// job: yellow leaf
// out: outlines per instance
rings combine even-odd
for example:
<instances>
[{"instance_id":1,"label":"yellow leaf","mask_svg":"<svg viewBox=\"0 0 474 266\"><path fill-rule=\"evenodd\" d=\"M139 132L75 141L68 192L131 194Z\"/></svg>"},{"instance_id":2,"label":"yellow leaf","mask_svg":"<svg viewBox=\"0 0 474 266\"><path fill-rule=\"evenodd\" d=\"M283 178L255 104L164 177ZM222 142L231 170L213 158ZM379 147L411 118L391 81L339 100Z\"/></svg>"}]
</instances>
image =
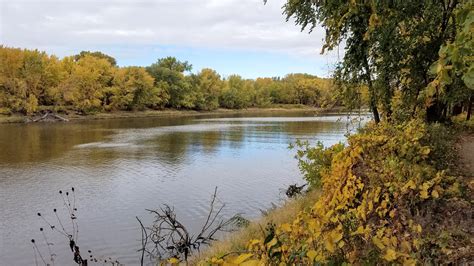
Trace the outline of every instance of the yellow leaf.
<instances>
[{"instance_id":1,"label":"yellow leaf","mask_svg":"<svg viewBox=\"0 0 474 266\"><path fill-rule=\"evenodd\" d=\"M240 264L240 266L257 266L264 265L264 263L261 263L257 260L249 260L247 261L246 261Z\"/></svg>"},{"instance_id":2,"label":"yellow leaf","mask_svg":"<svg viewBox=\"0 0 474 266\"><path fill-rule=\"evenodd\" d=\"M356 231L351 234L354 235L363 234L364 232L364 228L363 226L359 226Z\"/></svg>"},{"instance_id":3,"label":"yellow leaf","mask_svg":"<svg viewBox=\"0 0 474 266\"><path fill-rule=\"evenodd\" d=\"M382 240L383 244L387 246L389 246L391 243L389 238L385 236L382 238Z\"/></svg>"},{"instance_id":4,"label":"yellow leaf","mask_svg":"<svg viewBox=\"0 0 474 266\"><path fill-rule=\"evenodd\" d=\"M333 241L330 239L326 239L325 244L326 249L330 252L332 252L330 253L334 252L334 248L335 249Z\"/></svg>"},{"instance_id":5,"label":"yellow leaf","mask_svg":"<svg viewBox=\"0 0 474 266\"><path fill-rule=\"evenodd\" d=\"M416 227L416 231L419 233L423 232L422 231L422 229L421 225L418 224Z\"/></svg>"},{"instance_id":6,"label":"yellow leaf","mask_svg":"<svg viewBox=\"0 0 474 266\"><path fill-rule=\"evenodd\" d=\"M260 243L260 240L256 239L254 239L250 241L250 246L252 246Z\"/></svg>"},{"instance_id":7,"label":"yellow leaf","mask_svg":"<svg viewBox=\"0 0 474 266\"><path fill-rule=\"evenodd\" d=\"M317 253L315 250L309 250L306 254L306 256L311 260L309 261L313 262L315 257L316 257Z\"/></svg>"},{"instance_id":8,"label":"yellow leaf","mask_svg":"<svg viewBox=\"0 0 474 266\"><path fill-rule=\"evenodd\" d=\"M439 194L437 190L433 190L431 194L432 194L432 197L436 199L439 198Z\"/></svg>"},{"instance_id":9,"label":"yellow leaf","mask_svg":"<svg viewBox=\"0 0 474 266\"><path fill-rule=\"evenodd\" d=\"M401 247L404 252L407 253L411 251L411 246L409 242L405 240L401 242Z\"/></svg>"},{"instance_id":10,"label":"yellow leaf","mask_svg":"<svg viewBox=\"0 0 474 266\"><path fill-rule=\"evenodd\" d=\"M396 251L392 249L388 249L383 257L386 260L390 262L395 260L397 259L397 255Z\"/></svg>"},{"instance_id":11,"label":"yellow leaf","mask_svg":"<svg viewBox=\"0 0 474 266\"><path fill-rule=\"evenodd\" d=\"M408 190L408 189L412 189L412 190L416 188L416 185L414 181L413 180L409 180L402 188L403 193L404 192Z\"/></svg>"},{"instance_id":12,"label":"yellow leaf","mask_svg":"<svg viewBox=\"0 0 474 266\"><path fill-rule=\"evenodd\" d=\"M174 258L169 258L168 261L168 263L173 264L178 264L179 262L179 260L178 259L173 257Z\"/></svg>"},{"instance_id":13,"label":"yellow leaf","mask_svg":"<svg viewBox=\"0 0 474 266\"><path fill-rule=\"evenodd\" d=\"M345 242L344 241L340 241L338 244L338 247L341 248L345 245Z\"/></svg>"},{"instance_id":14,"label":"yellow leaf","mask_svg":"<svg viewBox=\"0 0 474 266\"><path fill-rule=\"evenodd\" d=\"M407 259L403 261L403 265L406 266L415 266L416 264L416 260L412 259Z\"/></svg>"},{"instance_id":15,"label":"yellow leaf","mask_svg":"<svg viewBox=\"0 0 474 266\"><path fill-rule=\"evenodd\" d=\"M373 236L372 241L378 248L382 250L385 249L385 246L378 237L374 237Z\"/></svg>"},{"instance_id":16,"label":"yellow leaf","mask_svg":"<svg viewBox=\"0 0 474 266\"><path fill-rule=\"evenodd\" d=\"M429 198L429 196L427 190L423 190L421 191L420 192L420 198L425 199Z\"/></svg>"},{"instance_id":17,"label":"yellow leaf","mask_svg":"<svg viewBox=\"0 0 474 266\"><path fill-rule=\"evenodd\" d=\"M390 211L389 214L390 217L393 218L395 217L396 211L395 209L394 209Z\"/></svg>"},{"instance_id":18,"label":"yellow leaf","mask_svg":"<svg viewBox=\"0 0 474 266\"><path fill-rule=\"evenodd\" d=\"M420 241L418 239L414 239L413 242L414 247L416 247L418 249L420 245Z\"/></svg>"},{"instance_id":19,"label":"yellow leaf","mask_svg":"<svg viewBox=\"0 0 474 266\"><path fill-rule=\"evenodd\" d=\"M430 148L425 148L422 150L422 154L424 155L428 155L431 151Z\"/></svg>"},{"instance_id":20,"label":"yellow leaf","mask_svg":"<svg viewBox=\"0 0 474 266\"><path fill-rule=\"evenodd\" d=\"M277 244L278 240L275 238L274 238L269 242L267 243L267 247L270 248Z\"/></svg>"},{"instance_id":21,"label":"yellow leaf","mask_svg":"<svg viewBox=\"0 0 474 266\"><path fill-rule=\"evenodd\" d=\"M287 232L291 232L291 225L287 223L283 223L285 224L281 224L280 226L283 231Z\"/></svg>"},{"instance_id":22,"label":"yellow leaf","mask_svg":"<svg viewBox=\"0 0 474 266\"><path fill-rule=\"evenodd\" d=\"M253 256L253 254L249 253L244 253L240 255L233 260L233 263L236 264L240 264L242 263Z\"/></svg>"}]
</instances>

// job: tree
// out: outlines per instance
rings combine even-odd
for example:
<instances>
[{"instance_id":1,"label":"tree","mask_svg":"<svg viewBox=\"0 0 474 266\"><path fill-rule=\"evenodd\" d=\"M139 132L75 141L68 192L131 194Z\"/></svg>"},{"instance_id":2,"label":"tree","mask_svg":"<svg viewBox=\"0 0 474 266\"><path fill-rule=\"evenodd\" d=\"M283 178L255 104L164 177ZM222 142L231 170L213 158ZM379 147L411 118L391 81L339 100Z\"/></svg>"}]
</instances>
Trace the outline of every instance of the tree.
<instances>
[{"instance_id":1,"label":"tree","mask_svg":"<svg viewBox=\"0 0 474 266\"><path fill-rule=\"evenodd\" d=\"M87 55L80 59L75 64L71 64L71 58L64 58L65 66L70 74L59 86L59 89L66 104L71 104L79 111L85 113L96 111L100 111L103 101L103 97L107 87L112 86L113 75L114 69L108 60Z\"/></svg>"},{"instance_id":2,"label":"tree","mask_svg":"<svg viewBox=\"0 0 474 266\"><path fill-rule=\"evenodd\" d=\"M146 107L151 107L160 106L164 100L160 94L160 89L154 86L154 79L148 74L144 68L140 67L127 67L125 68L121 68L116 71L113 80L113 87L111 87L109 95L110 99L110 104L113 108L122 110L143 109Z\"/></svg>"},{"instance_id":3,"label":"tree","mask_svg":"<svg viewBox=\"0 0 474 266\"><path fill-rule=\"evenodd\" d=\"M282 80L286 84L284 88L288 90L287 94L289 103L297 104L314 105L318 105L318 102L320 95L318 80L313 76L306 74L289 74Z\"/></svg>"},{"instance_id":4,"label":"tree","mask_svg":"<svg viewBox=\"0 0 474 266\"><path fill-rule=\"evenodd\" d=\"M369 94L369 105L377 123L380 119L379 108L383 107L383 116L391 120L394 109L392 105L396 95L402 104L396 106L401 110L399 118L403 119L420 115L433 113L434 120L441 120L445 118L448 108L454 102L447 102L446 94L434 93L433 97L426 97L428 85L433 79L429 72L430 67L438 58L438 51L442 45L455 38L458 22L453 17L460 5L458 0L426 1L323 1L302 0L296 1L288 0L283 8L288 19L294 17L297 25L304 29L313 30L319 23L326 31L325 40L322 52L336 48L341 42L345 42L345 55L337 68L335 77L340 88L347 89L367 86ZM451 83L446 91L458 90L456 83Z\"/></svg>"},{"instance_id":5,"label":"tree","mask_svg":"<svg viewBox=\"0 0 474 266\"><path fill-rule=\"evenodd\" d=\"M231 75L227 80L222 94L219 101L221 106L225 108L235 109L239 109L249 107L251 103L253 89L253 85L249 80L244 80L241 76L237 75Z\"/></svg>"},{"instance_id":6,"label":"tree","mask_svg":"<svg viewBox=\"0 0 474 266\"><path fill-rule=\"evenodd\" d=\"M157 62L146 68L148 72L155 80L155 84L162 82L166 82L169 96L169 106L176 108L190 108L194 107L194 102L192 88L188 80L183 73L186 71L191 71L192 67L187 61L182 62L173 57L166 57L158 60Z\"/></svg>"},{"instance_id":7,"label":"tree","mask_svg":"<svg viewBox=\"0 0 474 266\"><path fill-rule=\"evenodd\" d=\"M474 46L474 33L472 30L474 27L474 3L471 1L465 1L459 7L455 13L455 19L457 24L455 40L450 40L440 48L438 60L431 66L431 74L435 75L435 79L430 84L428 90L428 94L432 96L441 93L445 94L447 102L460 103L465 105L467 113L467 121L471 116L472 106L474 99L474 67L472 57ZM459 89L453 90L449 90L454 84Z\"/></svg>"},{"instance_id":8,"label":"tree","mask_svg":"<svg viewBox=\"0 0 474 266\"><path fill-rule=\"evenodd\" d=\"M74 56L74 60L77 61L86 56L92 56L101 59L106 59L113 67L117 66L116 59L111 56L110 56L99 51L89 52L91 51L81 51L79 54L75 55Z\"/></svg>"},{"instance_id":9,"label":"tree","mask_svg":"<svg viewBox=\"0 0 474 266\"><path fill-rule=\"evenodd\" d=\"M221 94L224 84L219 75L216 71L211 69L205 68L200 71L197 75L193 76L192 80L193 88L195 95L195 107L200 110L213 110L219 108L219 95Z\"/></svg>"},{"instance_id":10,"label":"tree","mask_svg":"<svg viewBox=\"0 0 474 266\"><path fill-rule=\"evenodd\" d=\"M180 61L173 57L166 57L147 67L119 67L115 65L115 59L100 52L92 52L84 51L77 55L65 57L61 60L56 57L37 50L18 49L0 46L0 114L19 112L30 115L40 110L74 110L83 113L118 110L131 110L149 108L159 109L166 107L182 109L212 110L220 107L231 108L245 108L255 106L268 106L272 104L292 104L296 103L319 106L331 106L337 101L332 89L332 81L305 74L291 74L283 78L278 77L270 78L244 79L236 74L224 81L214 69L203 69L194 75L190 73L192 65L185 61Z\"/></svg>"},{"instance_id":11,"label":"tree","mask_svg":"<svg viewBox=\"0 0 474 266\"><path fill-rule=\"evenodd\" d=\"M48 93L49 88L56 86L59 82L59 62L57 58L53 56L49 56L45 53L37 50L24 50L0 46L0 86L2 93L0 93L2 105L13 111L18 111L27 114L31 114L37 111L39 105L49 104Z\"/></svg>"},{"instance_id":12,"label":"tree","mask_svg":"<svg viewBox=\"0 0 474 266\"><path fill-rule=\"evenodd\" d=\"M257 78L254 83L254 90L255 90L253 102L256 106L258 106L262 107L270 105L272 103L272 99L271 95L273 88L275 85L275 81L271 78Z\"/></svg>"},{"instance_id":13,"label":"tree","mask_svg":"<svg viewBox=\"0 0 474 266\"><path fill-rule=\"evenodd\" d=\"M23 106L23 100L25 100L27 96L27 92L26 83L21 78L21 69L23 62L24 55L22 49L14 49L1 46L0 53L0 87L2 94L2 106L6 106L11 111L21 111Z\"/></svg>"}]
</instances>

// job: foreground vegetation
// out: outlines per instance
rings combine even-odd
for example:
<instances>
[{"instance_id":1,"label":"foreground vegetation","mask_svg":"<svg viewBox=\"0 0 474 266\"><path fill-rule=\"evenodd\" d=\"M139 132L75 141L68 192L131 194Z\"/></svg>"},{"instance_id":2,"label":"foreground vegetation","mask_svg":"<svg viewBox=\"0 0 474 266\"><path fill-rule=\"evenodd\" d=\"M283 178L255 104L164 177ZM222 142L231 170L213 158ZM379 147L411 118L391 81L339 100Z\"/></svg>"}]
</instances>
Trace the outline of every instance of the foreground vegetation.
<instances>
[{"instance_id":1,"label":"foreground vegetation","mask_svg":"<svg viewBox=\"0 0 474 266\"><path fill-rule=\"evenodd\" d=\"M474 225L470 218L472 214L472 192L469 188L467 180L455 175L453 164L454 158L452 132L440 124L429 125L417 120L408 122L395 125L386 123L368 125L359 133L349 137L347 146L340 150L340 143L328 149L308 148L304 164L312 168L303 168L307 179L310 184L322 184L320 197L314 201L310 208L302 208L295 218L288 221L273 221L276 225L269 224L264 232L255 233L261 237L250 239L245 246L231 245L229 249L213 249L214 254L207 259L209 264L244 263L249 265L290 264L300 264L309 265L315 262L334 264L350 263L361 264L371 264L393 262L410 265L431 263L471 261L474 257L471 231ZM312 190L318 189L318 185L313 185ZM318 169L316 176L313 169Z\"/></svg>"},{"instance_id":2,"label":"foreground vegetation","mask_svg":"<svg viewBox=\"0 0 474 266\"><path fill-rule=\"evenodd\" d=\"M193 110L214 110L218 108L237 109L252 107L266 107L279 104L294 104L321 107L332 107L338 104L336 94L332 92L332 81L307 74L290 74L285 77L246 79L235 74L223 79L215 70L203 69L196 73L191 73L192 67L188 62L182 62L173 57L166 57L147 67L118 67L114 58L99 52L82 52L78 55L70 56L61 59L37 50L25 50L0 46L0 114L22 113L28 115L45 110L58 112L86 114L114 111L150 110L159 110L166 108Z\"/></svg>"}]
</instances>

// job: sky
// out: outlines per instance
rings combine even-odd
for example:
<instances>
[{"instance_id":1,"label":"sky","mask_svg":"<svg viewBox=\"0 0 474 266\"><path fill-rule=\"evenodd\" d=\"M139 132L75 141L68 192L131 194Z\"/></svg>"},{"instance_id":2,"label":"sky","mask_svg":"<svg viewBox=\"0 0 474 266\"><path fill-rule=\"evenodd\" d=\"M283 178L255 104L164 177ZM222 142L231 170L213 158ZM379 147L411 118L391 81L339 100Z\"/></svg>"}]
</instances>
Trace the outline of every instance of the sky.
<instances>
[{"instance_id":1,"label":"sky","mask_svg":"<svg viewBox=\"0 0 474 266\"><path fill-rule=\"evenodd\" d=\"M304 32L291 20L287 23L281 8L286 0L269 0L265 6L262 0L0 0L0 44L7 46L42 50L60 57L75 54L83 50L100 51L115 57L120 66L128 66L132 65L145 66L152 64L159 58L172 56L191 62L194 73L207 66L216 70L225 77L231 74L239 74L246 78L284 76L289 73L303 72L325 77L329 76L338 57L336 51L324 55L320 55L324 34L322 28L316 28L311 34Z\"/></svg>"}]
</instances>

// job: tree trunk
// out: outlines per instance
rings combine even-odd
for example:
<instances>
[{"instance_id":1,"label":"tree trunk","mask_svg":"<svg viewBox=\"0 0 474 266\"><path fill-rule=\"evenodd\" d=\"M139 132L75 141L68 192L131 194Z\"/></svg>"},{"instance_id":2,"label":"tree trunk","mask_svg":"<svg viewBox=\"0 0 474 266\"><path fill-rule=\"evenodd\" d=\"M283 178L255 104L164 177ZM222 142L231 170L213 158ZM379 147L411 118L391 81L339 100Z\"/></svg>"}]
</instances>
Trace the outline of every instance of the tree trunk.
<instances>
[{"instance_id":1,"label":"tree trunk","mask_svg":"<svg viewBox=\"0 0 474 266\"><path fill-rule=\"evenodd\" d=\"M469 100L469 102L467 112L466 121L469 121L471 117L471 115L472 105L474 100L474 96L471 96Z\"/></svg>"},{"instance_id":2,"label":"tree trunk","mask_svg":"<svg viewBox=\"0 0 474 266\"><path fill-rule=\"evenodd\" d=\"M366 79L368 86L370 101L370 108L374 116L374 120L377 125L380 121L380 116L377 107L377 103L374 90L373 85L371 78L371 74L368 62L367 57L364 57L364 67L366 71Z\"/></svg>"}]
</instances>

